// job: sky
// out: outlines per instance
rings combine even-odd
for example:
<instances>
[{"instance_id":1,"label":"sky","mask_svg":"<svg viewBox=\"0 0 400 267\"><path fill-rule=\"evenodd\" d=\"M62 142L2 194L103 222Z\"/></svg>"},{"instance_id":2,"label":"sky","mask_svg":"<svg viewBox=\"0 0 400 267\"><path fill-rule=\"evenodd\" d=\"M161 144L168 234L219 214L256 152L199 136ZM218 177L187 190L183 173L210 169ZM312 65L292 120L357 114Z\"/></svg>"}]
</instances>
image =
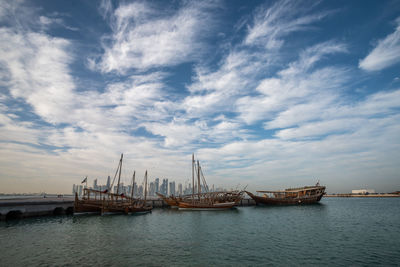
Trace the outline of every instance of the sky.
<instances>
[{"instance_id":1,"label":"sky","mask_svg":"<svg viewBox=\"0 0 400 267\"><path fill-rule=\"evenodd\" d=\"M128 184L135 169L137 179L141 180L146 169L150 180L166 178L186 185L191 179L191 162L192 152L199 159L208 184L228 188L242 188L247 185L250 191L313 185L319 180L330 193L342 193L361 188L375 189L378 193L400 190L400 1L95 1L4 1L0 3L0 193L46 192L51 193L71 193L73 184L79 184L86 175L90 184L97 178L99 184L105 184L108 175L114 176L121 153L125 153L121 179Z\"/></svg>"}]
</instances>

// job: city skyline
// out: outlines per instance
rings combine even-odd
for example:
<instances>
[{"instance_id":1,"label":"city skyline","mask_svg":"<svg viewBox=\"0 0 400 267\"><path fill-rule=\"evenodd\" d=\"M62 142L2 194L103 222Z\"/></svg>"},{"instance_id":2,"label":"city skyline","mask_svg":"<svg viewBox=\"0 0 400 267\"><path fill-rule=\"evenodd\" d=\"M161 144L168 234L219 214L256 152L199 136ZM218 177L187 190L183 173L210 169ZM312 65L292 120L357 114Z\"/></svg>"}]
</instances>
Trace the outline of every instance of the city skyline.
<instances>
[{"instance_id":1,"label":"city skyline","mask_svg":"<svg viewBox=\"0 0 400 267\"><path fill-rule=\"evenodd\" d=\"M77 184L85 177L113 177L121 152L125 155L122 173L126 185L135 169L140 178L148 169L149 179L168 177L181 184L191 180L191 159L193 152L200 161L208 184L226 188L247 187L248 191L272 190L316 184L318 180L331 193L349 192L353 189L372 188L379 192L399 191L400 166L400 1L276 1L272 0L258 1L76 1L22 1L0 1L0 193L22 193L26 192L71 193L71 184Z\"/></svg>"},{"instance_id":2,"label":"city skyline","mask_svg":"<svg viewBox=\"0 0 400 267\"><path fill-rule=\"evenodd\" d=\"M156 194L157 192L166 196L176 195L174 196L183 195L187 195L192 194L192 187L191 183L185 183L183 188L182 183L178 183L177 188L175 182L167 178L163 178L160 185L160 178L155 178L154 181L148 181L148 192L147 197L158 197ZM111 184L111 178L112 177L108 176L106 184L100 185L97 178L93 179L93 186L89 186L89 180L86 176L80 184L73 184L72 193L74 196L77 191L79 197L81 196L84 188L94 189L100 191L107 191L109 192L123 194L130 197L132 190L132 181L130 184L126 185L122 182L119 187L116 185ZM134 184L133 197L144 197L144 181L141 183L137 183L135 180ZM210 189L209 188L210 192L219 191L227 191L227 189L220 187L215 188L213 184ZM201 184L202 192L206 192L206 189ZM195 182L194 192L197 192L197 185Z\"/></svg>"}]
</instances>

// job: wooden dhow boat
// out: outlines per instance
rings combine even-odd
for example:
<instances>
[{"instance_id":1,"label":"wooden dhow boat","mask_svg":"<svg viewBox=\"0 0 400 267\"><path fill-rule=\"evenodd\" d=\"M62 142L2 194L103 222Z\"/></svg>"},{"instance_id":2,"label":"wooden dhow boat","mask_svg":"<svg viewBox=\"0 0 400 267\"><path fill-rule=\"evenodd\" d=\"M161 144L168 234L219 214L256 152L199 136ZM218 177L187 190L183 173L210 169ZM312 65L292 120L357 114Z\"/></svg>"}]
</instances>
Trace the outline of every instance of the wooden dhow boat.
<instances>
[{"instance_id":1,"label":"wooden dhow boat","mask_svg":"<svg viewBox=\"0 0 400 267\"><path fill-rule=\"evenodd\" d=\"M79 199L77 191L75 194L74 209L74 214L76 215L82 213L101 213L102 201L103 196L103 192L87 188L83 188L83 195L81 199Z\"/></svg>"},{"instance_id":2,"label":"wooden dhow boat","mask_svg":"<svg viewBox=\"0 0 400 267\"><path fill-rule=\"evenodd\" d=\"M205 179L200 166L199 161L197 161L197 166L194 158L194 153L192 156L192 194L179 197L167 197L161 194L156 194L160 196L168 205L178 207L179 209L194 210L216 210L229 209L233 207L239 203L243 197L244 191L218 192L209 192L208 186ZM195 172L197 177L197 192L195 192ZM202 192L202 187L204 188L205 192Z\"/></svg>"},{"instance_id":3,"label":"wooden dhow boat","mask_svg":"<svg viewBox=\"0 0 400 267\"><path fill-rule=\"evenodd\" d=\"M199 194L197 193L194 194L194 198L203 200L204 199L213 199L215 203L222 203L237 202L236 204L241 201L244 191L234 190L236 191L229 191L205 192ZM179 208L179 203L191 203L193 199L193 194L181 196L173 196L173 195L168 197L163 195L159 193L156 193L166 204L172 208Z\"/></svg>"},{"instance_id":4,"label":"wooden dhow boat","mask_svg":"<svg viewBox=\"0 0 400 267\"><path fill-rule=\"evenodd\" d=\"M314 186L308 186L297 188L291 188L280 191L255 191L260 194L253 194L247 191L246 192L257 204L272 205L284 205L307 204L311 204L319 202L325 193L325 186L320 186L319 182Z\"/></svg>"},{"instance_id":5,"label":"wooden dhow boat","mask_svg":"<svg viewBox=\"0 0 400 267\"><path fill-rule=\"evenodd\" d=\"M171 196L167 197L162 194L161 194L157 192L156 191L156 195L160 197L164 202L172 208L178 208L178 201L177 197Z\"/></svg>"},{"instance_id":6,"label":"wooden dhow boat","mask_svg":"<svg viewBox=\"0 0 400 267\"><path fill-rule=\"evenodd\" d=\"M80 200L77 194L75 194L74 211L75 214L80 213L99 213L103 214L112 213L126 213L149 212L152 210L152 206L147 204L146 198L147 196L147 169L145 175L145 192L144 199L134 198L133 196L135 180L135 171L132 178L131 196L127 196L123 193L119 193L123 154L121 154L121 158L111 186L104 191L96 190L88 188L84 188L83 195ZM110 193L111 189L113 186L118 173L117 193ZM87 183L87 177L83 180Z\"/></svg>"}]
</instances>

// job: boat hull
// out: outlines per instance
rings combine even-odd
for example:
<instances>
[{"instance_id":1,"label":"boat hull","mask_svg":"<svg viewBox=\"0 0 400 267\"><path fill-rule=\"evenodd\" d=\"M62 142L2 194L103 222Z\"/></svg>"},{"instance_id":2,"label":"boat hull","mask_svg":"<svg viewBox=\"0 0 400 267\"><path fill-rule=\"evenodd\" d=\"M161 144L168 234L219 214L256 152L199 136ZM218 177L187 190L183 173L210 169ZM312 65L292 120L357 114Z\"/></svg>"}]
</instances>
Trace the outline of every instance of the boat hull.
<instances>
[{"instance_id":1,"label":"boat hull","mask_svg":"<svg viewBox=\"0 0 400 267\"><path fill-rule=\"evenodd\" d=\"M233 208L236 204L236 202L216 203L212 204L202 203L193 203L183 202L179 202L178 204L178 208L181 210L220 210L229 209Z\"/></svg>"},{"instance_id":2,"label":"boat hull","mask_svg":"<svg viewBox=\"0 0 400 267\"><path fill-rule=\"evenodd\" d=\"M309 196L294 198L273 198L261 196L257 196L249 192L246 193L257 203L255 204L270 205L296 205L309 204L313 204L318 203L321 199L324 193L319 194L314 196Z\"/></svg>"},{"instance_id":3,"label":"boat hull","mask_svg":"<svg viewBox=\"0 0 400 267\"><path fill-rule=\"evenodd\" d=\"M76 198L74 205L74 214L89 213L96 213L103 214L107 213L111 214L122 213L128 214L129 213L138 213L149 212L152 210L152 206L149 206L144 203L131 204L131 203L116 202L108 200L104 201L82 200L77 200Z\"/></svg>"},{"instance_id":4,"label":"boat hull","mask_svg":"<svg viewBox=\"0 0 400 267\"><path fill-rule=\"evenodd\" d=\"M101 201L89 201L75 200L74 207L74 214L85 213L101 213L102 206Z\"/></svg>"},{"instance_id":5,"label":"boat hull","mask_svg":"<svg viewBox=\"0 0 400 267\"><path fill-rule=\"evenodd\" d=\"M167 197L159 193L156 193L164 202L172 208L178 208L178 203L175 198L171 197Z\"/></svg>"}]
</instances>

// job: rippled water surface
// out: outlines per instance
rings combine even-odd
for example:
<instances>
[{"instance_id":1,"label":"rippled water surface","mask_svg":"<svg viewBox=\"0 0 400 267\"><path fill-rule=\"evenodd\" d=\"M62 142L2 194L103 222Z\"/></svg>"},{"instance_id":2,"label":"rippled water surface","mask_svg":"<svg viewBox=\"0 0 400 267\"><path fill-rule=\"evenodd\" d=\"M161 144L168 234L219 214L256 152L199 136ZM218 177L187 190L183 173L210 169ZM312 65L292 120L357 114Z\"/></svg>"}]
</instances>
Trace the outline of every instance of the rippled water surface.
<instances>
[{"instance_id":1,"label":"rippled water surface","mask_svg":"<svg viewBox=\"0 0 400 267\"><path fill-rule=\"evenodd\" d=\"M126 266L142 265L147 266L219 266L314 265L353 266L400 265L400 198L389 199L383 198L323 198L320 204L304 206L264 207L242 207L225 211L180 211L169 209L156 209L149 215L77 216L43 217L10 222L0 222L0 266L74 266L78 265L91 266L111 265Z\"/></svg>"}]
</instances>

